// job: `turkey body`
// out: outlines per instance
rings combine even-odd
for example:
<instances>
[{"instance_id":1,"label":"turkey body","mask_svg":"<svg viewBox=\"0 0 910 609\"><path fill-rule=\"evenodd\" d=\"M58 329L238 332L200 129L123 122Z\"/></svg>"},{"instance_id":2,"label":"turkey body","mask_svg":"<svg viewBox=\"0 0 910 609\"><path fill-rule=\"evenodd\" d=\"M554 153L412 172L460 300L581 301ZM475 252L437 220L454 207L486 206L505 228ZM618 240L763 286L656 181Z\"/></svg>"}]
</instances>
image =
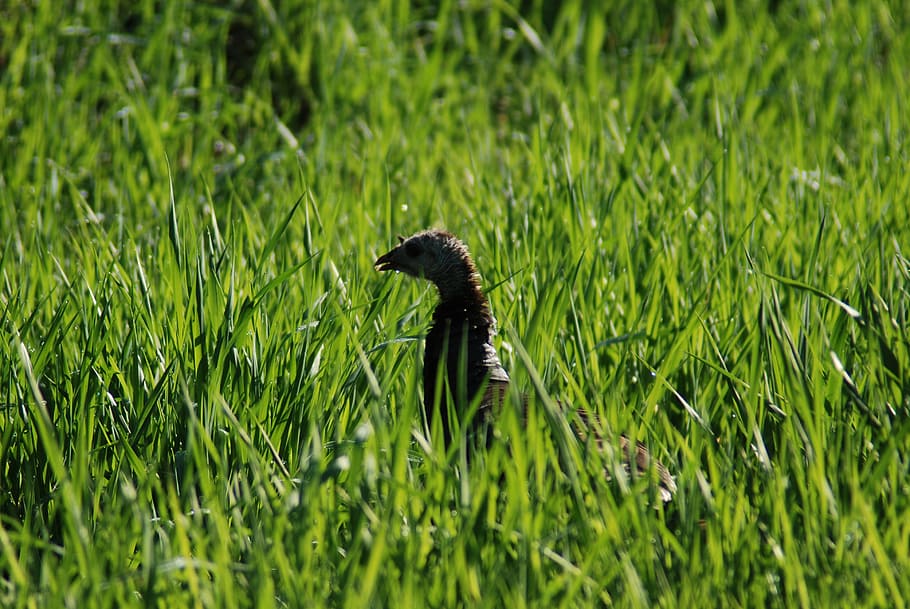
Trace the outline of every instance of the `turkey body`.
<instances>
[{"instance_id":1,"label":"turkey body","mask_svg":"<svg viewBox=\"0 0 910 609\"><path fill-rule=\"evenodd\" d=\"M453 422L448 419L450 410L447 398L450 394L455 403L455 412L464 413L480 391L485 391L479 406L481 416L475 417L475 421L482 421L503 397L510 381L507 371L502 366L492 342L494 328L492 316L487 312L455 305L450 303L437 306L434 316L434 322L426 337L423 374L425 413L431 428L434 418L439 415L446 445L452 442ZM445 379L449 380L448 390L444 383Z\"/></svg>"},{"instance_id":2,"label":"turkey body","mask_svg":"<svg viewBox=\"0 0 910 609\"><path fill-rule=\"evenodd\" d=\"M439 291L440 301L434 312L432 325L426 336L423 376L425 416L431 430L435 420L439 418L446 446L452 442L454 425L449 416L451 411L462 417L479 396L479 410L473 419L475 426L495 416L504 398L510 379L500 360L493 344L495 324L487 299L480 286L480 277L466 246L453 234L440 230L427 230L407 238L399 237L399 244L374 262L378 271L398 271L430 281ZM627 470L646 472L653 466L658 476L660 498L669 502L676 489L675 481L663 465L652 461L646 447L640 443L633 445L627 437L620 435L619 442ZM593 436L598 447L604 447L595 414L576 410L575 432L582 440Z\"/></svg>"}]
</instances>

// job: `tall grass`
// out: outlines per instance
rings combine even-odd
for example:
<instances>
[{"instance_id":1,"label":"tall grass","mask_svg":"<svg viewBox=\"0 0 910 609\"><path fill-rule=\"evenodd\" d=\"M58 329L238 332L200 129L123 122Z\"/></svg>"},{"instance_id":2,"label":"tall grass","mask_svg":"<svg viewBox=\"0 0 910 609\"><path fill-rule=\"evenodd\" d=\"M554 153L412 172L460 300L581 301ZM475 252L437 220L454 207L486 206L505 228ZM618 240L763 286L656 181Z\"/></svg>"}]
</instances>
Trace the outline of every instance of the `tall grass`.
<instances>
[{"instance_id":1,"label":"tall grass","mask_svg":"<svg viewBox=\"0 0 910 609\"><path fill-rule=\"evenodd\" d=\"M333 606L802 606L905 607L910 601L910 338L907 113L908 11L902 5L799 2L737 6L699 3L413 3L158 3L142 0L126 6L14 4L0 8L0 329L0 600L4 606ZM446 453L424 437L419 411L421 342L436 297L426 285L373 272L372 262L401 233L444 225L471 245L500 325L500 352L517 385L542 394L526 426L506 408L493 445L468 461L464 448ZM598 411L611 431L642 439L676 474L679 496L659 509L644 481L629 490L600 476L603 460L563 437L547 412L550 397Z\"/></svg>"}]
</instances>

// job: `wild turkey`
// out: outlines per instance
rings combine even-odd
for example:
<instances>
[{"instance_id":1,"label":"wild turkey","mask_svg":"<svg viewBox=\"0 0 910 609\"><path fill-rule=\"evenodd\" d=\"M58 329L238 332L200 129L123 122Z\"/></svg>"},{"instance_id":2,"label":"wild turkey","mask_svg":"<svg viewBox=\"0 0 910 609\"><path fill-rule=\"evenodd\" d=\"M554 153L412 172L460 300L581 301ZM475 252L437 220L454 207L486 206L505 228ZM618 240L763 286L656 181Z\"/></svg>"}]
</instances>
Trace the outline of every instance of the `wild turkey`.
<instances>
[{"instance_id":1,"label":"wild turkey","mask_svg":"<svg viewBox=\"0 0 910 609\"><path fill-rule=\"evenodd\" d=\"M480 399L479 410L473 421L481 422L495 415L506 394L510 378L500 361L492 342L495 322L488 301L481 288L479 274L466 246L457 237L443 230L426 230L407 238L399 237L399 245L376 260L375 267L378 271L398 271L430 281L437 287L440 299L433 316L433 323L426 337L423 375L425 416L432 429L434 419L439 416L446 446L452 442L452 426L449 416L450 410L463 416L483 387L484 393ZM652 466L658 475L660 499L669 501L676 490L675 480L660 462L652 462L647 448L639 442L635 445L635 471L646 473ZM575 427L576 434L582 439L593 437L599 446L605 445L599 435L600 426L594 414L579 410L574 418L582 424ZM625 436L620 436L619 443L628 470L631 462L631 441ZM445 398L450 393L456 403L451 410ZM447 376L449 391L445 388L440 372Z\"/></svg>"}]
</instances>

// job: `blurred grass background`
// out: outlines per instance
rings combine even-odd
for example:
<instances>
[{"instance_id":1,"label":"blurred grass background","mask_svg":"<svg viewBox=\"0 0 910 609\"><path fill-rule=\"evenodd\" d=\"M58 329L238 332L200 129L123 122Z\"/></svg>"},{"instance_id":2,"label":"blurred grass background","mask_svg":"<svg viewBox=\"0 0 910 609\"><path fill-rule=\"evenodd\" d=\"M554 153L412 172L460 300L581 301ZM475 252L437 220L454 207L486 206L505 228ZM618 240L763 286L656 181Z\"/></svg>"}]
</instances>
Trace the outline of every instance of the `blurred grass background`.
<instances>
[{"instance_id":1,"label":"blurred grass background","mask_svg":"<svg viewBox=\"0 0 910 609\"><path fill-rule=\"evenodd\" d=\"M906 606L910 598L910 386L907 102L910 10L900 2L520 2L139 2L19 3L0 6L0 602L9 607L197 606L246 607ZM396 237L430 226L445 226L470 244L499 320L503 361L524 388L538 372L553 397L599 411L612 429L641 438L676 473L680 491L674 503L655 511L650 493L625 493L598 475L602 462L579 447L576 476L559 469L559 437L538 415L526 429L506 411L499 441L466 468L463 454L446 455L419 442L419 341L436 297L426 286L373 272L372 262Z\"/></svg>"}]
</instances>

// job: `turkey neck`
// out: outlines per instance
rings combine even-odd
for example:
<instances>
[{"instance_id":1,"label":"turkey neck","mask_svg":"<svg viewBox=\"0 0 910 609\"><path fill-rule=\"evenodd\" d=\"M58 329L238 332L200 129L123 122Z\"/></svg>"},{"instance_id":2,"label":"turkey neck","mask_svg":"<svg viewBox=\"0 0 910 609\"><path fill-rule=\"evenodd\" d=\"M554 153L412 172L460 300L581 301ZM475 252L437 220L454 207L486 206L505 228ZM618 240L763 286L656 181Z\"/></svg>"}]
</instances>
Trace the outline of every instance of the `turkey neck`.
<instances>
[{"instance_id":1,"label":"turkey neck","mask_svg":"<svg viewBox=\"0 0 910 609\"><path fill-rule=\"evenodd\" d=\"M492 342L495 324L487 299L483 294L473 272L469 274L456 286L447 281L445 286L438 284L441 300L433 314L433 324L426 337L424 368L424 405L427 421L431 429L436 415L440 417L446 445L451 442L453 432L450 415L453 411L461 418L484 385L508 383L509 378L499 359ZM489 408L488 400L484 399L480 406L481 410ZM449 407L447 393L454 399L454 408ZM442 381L439 400L436 396L438 381ZM476 422L483 417L475 417Z\"/></svg>"}]
</instances>

